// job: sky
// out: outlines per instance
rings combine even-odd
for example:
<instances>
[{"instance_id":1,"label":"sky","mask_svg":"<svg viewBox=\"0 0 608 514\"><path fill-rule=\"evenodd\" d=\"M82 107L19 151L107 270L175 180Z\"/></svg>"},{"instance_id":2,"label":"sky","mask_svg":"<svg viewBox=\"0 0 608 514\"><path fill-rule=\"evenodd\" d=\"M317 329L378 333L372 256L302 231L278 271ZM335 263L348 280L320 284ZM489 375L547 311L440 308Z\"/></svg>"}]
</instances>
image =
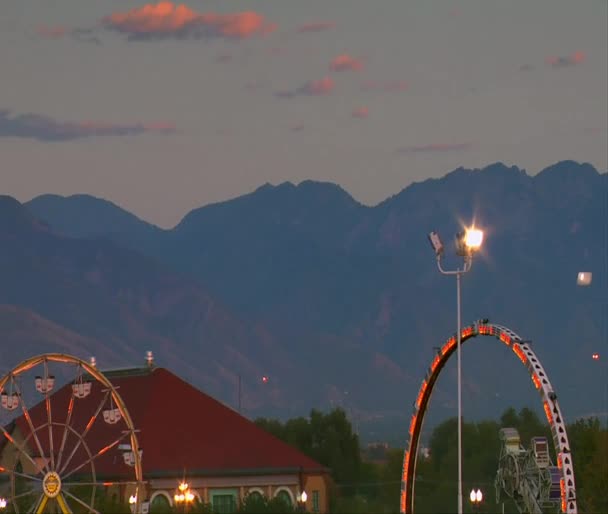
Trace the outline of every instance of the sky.
<instances>
[{"instance_id":1,"label":"sky","mask_svg":"<svg viewBox=\"0 0 608 514\"><path fill-rule=\"evenodd\" d=\"M67 195L85 193L104 198L161 227L174 227L191 209L251 192L263 184L312 179L337 183L363 204L374 205L415 182L441 176L458 167L480 168L498 161L524 168L531 176L563 158L590 163L603 172L608 168L608 9L606 0L478 0L443 1L363 0L301 1L292 0L192 1L181 4L134 1L24 0L3 3L0 21L0 191L23 202L43 193Z\"/></svg>"}]
</instances>

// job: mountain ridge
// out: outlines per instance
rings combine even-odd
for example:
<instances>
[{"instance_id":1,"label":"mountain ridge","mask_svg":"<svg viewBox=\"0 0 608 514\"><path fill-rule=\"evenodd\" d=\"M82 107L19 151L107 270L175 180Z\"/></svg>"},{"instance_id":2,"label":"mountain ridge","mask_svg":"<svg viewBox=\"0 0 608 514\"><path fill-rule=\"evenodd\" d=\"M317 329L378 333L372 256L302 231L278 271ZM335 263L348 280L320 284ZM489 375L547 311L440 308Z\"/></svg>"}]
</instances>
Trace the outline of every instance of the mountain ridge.
<instances>
[{"instance_id":1,"label":"mountain ridge","mask_svg":"<svg viewBox=\"0 0 608 514\"><path fill-rule=\"evenodd\" d=\"M554 342L542 361L562 377L562 388L580 388L586 380L597 385L602 377L568 368L569 362L584 367L592 350L603 338L601 285L606 284L605 226L607 176L589 165L563 160L532 176L517 167L496 163L480 169L457 168L442 178L413 183L374 207L362 205L336 184L308 181L298 184L262 185L249 195L192 210L185 226L123 238L110 237L116 245L129 247L185 280L204 284L210 296L236 314L246 324L272 341L278 359L277 387L287 399L296 386L310 389L309 402L346 401L339 391L350 390L351 409L392 411L399 400L391 388L408 390L410 396L431 357L433 347L454 330L454 287L438 273L425 234L437 229L446 241L467 222L476 221L486 232L486 242L463 286L463 321L485 317L511 327L528 338ZM486 409L493 409L487 387L506 397L524 391L527 383L503 391L495 384L477 389ZM576 288L575 275L580 269L594 270L594 286L584 291ZM297 363L312 369L327 388L305 382L305 368L295 378ZM570 391L564 402L581 410L593 400L588 396L578 405ZM580 325L585 326L586 339L574 348L567 343L579 336ZM366 388L355 376L368 376L376 385ZM353 369L335 364L351 354ZM220 331L214 340L220 345L229 338ZM445 266L458 263L449 249ZM53 227L53 219L38 210L37 214ZM249 349L266 344L254 337ZM483 365L479 357L471 356L470 361ZM195 314L187 309L185 323ZM490 375L474 380L491 380Z\"/></svg>"}]
</instances>

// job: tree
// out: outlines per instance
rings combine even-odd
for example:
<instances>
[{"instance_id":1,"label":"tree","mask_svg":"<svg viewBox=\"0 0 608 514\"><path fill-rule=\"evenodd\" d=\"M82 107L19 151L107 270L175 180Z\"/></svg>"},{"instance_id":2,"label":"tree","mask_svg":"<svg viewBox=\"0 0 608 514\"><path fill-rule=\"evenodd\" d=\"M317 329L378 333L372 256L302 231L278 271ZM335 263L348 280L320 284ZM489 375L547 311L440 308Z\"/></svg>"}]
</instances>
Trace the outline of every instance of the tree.
<instances>
[{"instance_id":1,"label":"tree","mask_svg":"<svg viewBox=\"0 0 608 514\"><path fill-rule=\"evenodd\" d=\"M589 418L576 421L568 427L568 431L575 474L577 490L577 496L579 500L579 508L589 513L603 513L608 512L608 498L606 494L608 490L608 430L602 429L598 418Z\"/></svg>"},{"instance_id":2,"label":"tree","mask_svg":"<svg viewBox=\"0 0 608 514\"><path fill-rule=\"evenodd\" d=\"M358 479L361 465L361 460L359 442L357 435L353 433L351 424L343 409L337 408L326 414L313 408L308 419L301 417L290 420L283 424L279 421L262 418L254 420L256 424L304 453L330 469L334 480L338 483L356 483Z\"/></svg>"}]
</instances>

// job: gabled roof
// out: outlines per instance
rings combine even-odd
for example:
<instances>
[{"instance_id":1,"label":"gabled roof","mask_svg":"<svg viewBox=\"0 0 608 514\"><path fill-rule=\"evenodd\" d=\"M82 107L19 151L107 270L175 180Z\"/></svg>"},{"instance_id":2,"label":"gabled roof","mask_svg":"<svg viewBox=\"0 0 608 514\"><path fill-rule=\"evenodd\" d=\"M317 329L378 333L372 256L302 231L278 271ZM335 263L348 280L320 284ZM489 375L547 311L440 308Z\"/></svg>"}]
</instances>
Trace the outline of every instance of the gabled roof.
<instances>
[{"instance_id":1,"label":"gabled roof","mask_svg":"<svg viewBox=\"0 0 608 514\"><path fill-rule=\"evenodd\" d=\"M139 444L143 451L142 465L145 476L173 476L185 473L189 476L200 474L211 475L301 472L306 473L321 473L327 471L322 465L257 426L251 421L181 379L166 369L153 367L105 373L125 403L138 433ZM69 425L81 435L104 396L101 384L94 382L91 393L85 398L75 400ZM124 422L111 425L104 422L100 413L84 439L92 454L118 439L125 428ZM132 473L124 463L116 446L95 460L96 473L101 476L114 476ZM65 423L71 396L71 385L67 384L51 396L52 423ZM44 400L29 410L35 427L48 422ZM53 437L54 454L58 454L63 435L63 426L54 426ZM16 421L21 432L29 435L30 429L26 419L22 415ZM70 431L64 451L64 461L77 439ZM73 458L73 462L82 462L88 459L84 449L80 447ZM40 438L43 451L48 456L49 439L45 430ZM30 437L29 444L33 452L37 454L36 446ZM120 443L129 443L128 437Z\"/></svg>"}]
</instances>

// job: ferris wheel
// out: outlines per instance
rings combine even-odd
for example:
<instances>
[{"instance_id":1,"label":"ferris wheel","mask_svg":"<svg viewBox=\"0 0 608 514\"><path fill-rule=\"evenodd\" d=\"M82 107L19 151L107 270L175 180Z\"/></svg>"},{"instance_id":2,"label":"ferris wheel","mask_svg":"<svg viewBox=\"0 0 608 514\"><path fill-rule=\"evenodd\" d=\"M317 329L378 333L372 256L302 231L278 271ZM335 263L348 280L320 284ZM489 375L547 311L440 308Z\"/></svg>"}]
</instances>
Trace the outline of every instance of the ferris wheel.
<instances>
[{"instance_id":1,"label":"ferris wheel","mask_svg":"<svg viewBox=\"0 0 608 514\"><path fill-rule=\"evenodd\" d=\"M125 405L117 390L103 373L96 369L94 360L90 363L69 355L50 353L30 358L20 363L0 379L0 508L3 504L8 512L41 514L100 513L110 500L117 503L129 497L131 511L139 514L143 490L141 455L135 428Z\"/></svg>"}]
</instances>

